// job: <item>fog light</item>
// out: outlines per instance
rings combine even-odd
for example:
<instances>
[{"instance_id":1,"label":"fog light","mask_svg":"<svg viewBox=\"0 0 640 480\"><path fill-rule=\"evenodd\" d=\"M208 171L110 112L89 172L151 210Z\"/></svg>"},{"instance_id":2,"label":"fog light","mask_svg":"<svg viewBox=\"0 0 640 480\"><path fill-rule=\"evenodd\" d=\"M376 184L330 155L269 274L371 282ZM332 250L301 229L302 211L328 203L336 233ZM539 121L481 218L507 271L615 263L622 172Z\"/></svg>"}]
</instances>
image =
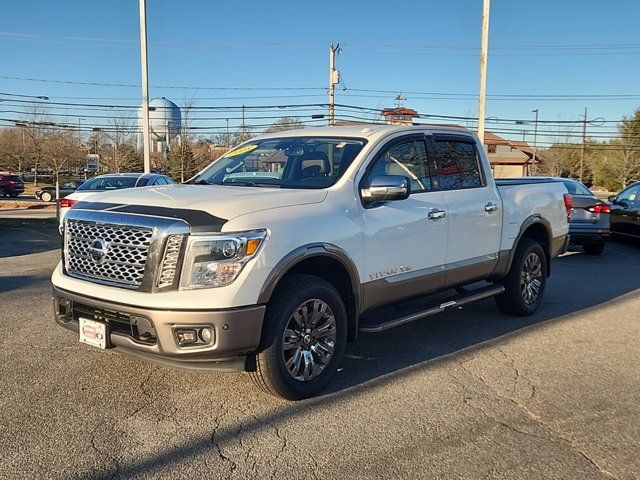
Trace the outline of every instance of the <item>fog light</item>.
<instances>
[{"instance_id":1,"label":"fog light","mask_svg":"<svg viewBox=\"0 0 640 480\"><path fill-rule=\"evenodd\" d=\"M204 328L200 330L200 336L202 341L206 344L210 344L213 337L211 328Z\"/></svg>"},{"instance_id":2,"label":"fog light","mask_svg":"<svg viewBox=\"0 0 640 480\"><path fill-rule=\"evenodd\" d=\"M198 342L198 337L196 329L176 329L176 334L178 342L178 345L182 347L195 344Z\"/></svg>"}]
</instances>

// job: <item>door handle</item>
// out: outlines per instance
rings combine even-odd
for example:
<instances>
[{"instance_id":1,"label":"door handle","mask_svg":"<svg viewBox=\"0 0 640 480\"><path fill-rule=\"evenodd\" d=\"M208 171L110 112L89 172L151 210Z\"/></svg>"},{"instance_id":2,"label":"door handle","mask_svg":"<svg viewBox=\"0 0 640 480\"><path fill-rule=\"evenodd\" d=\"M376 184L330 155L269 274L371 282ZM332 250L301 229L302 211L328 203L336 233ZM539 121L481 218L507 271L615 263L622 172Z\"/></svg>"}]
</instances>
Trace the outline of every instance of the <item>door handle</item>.
<instances>
[{"instance_id":1,"label":"door handle","mask_svg":"<svg viewBox=\"0 0 640 480\"><path fill-rule=\"evenodd\" d=\"M430 220L434 220L441 219L446 217L446 213L444 210L440 209L434 209L428 212L428 219Z\"/></svg>"},{"instance_id":2,"label":"door handle","mask_svg":"<svg viewBox=\"0 0 640 480\"><path fill-rule=\"evenodd\" d=\"M496 203L490 202L486 204L484 208L486 212L491 212L496 211L498 207Z\"/></svg>"}]
</instances>

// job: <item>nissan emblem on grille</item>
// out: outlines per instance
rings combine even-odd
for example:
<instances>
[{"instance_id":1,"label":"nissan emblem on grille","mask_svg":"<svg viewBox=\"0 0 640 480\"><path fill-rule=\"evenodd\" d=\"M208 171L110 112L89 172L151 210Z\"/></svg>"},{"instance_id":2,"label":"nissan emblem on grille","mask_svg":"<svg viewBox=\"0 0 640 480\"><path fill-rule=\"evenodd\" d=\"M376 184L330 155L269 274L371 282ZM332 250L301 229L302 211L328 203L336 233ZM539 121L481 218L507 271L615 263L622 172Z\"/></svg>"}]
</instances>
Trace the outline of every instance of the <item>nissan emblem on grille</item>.
<instances>
[{"instance_id":1,"label":"nissan emblem on grille","mask_svg":"<svg viewBox=\"0 0 640 480\"><path fill-rule=\"evenodd\" d=\"M88 248L88 251L92 259L98 264L102 263L106 256L107 252L107 245L105 241L101 238L96 238L91 244Z\"/></svg>"},{"instance_id":2,"label":"nissan emblem on grille","mask_svg":"<svg viewBox=\"0 0 640 480\"><path fill-rule=\"evenodd\" d=\"M142 283L144 277L146 263L153 235L153 228L116 225L77 220L68 220L65 234L66 252L66 269L71 275L88 279L131 287L139 287Z\"/></svg>"}]
</instances>

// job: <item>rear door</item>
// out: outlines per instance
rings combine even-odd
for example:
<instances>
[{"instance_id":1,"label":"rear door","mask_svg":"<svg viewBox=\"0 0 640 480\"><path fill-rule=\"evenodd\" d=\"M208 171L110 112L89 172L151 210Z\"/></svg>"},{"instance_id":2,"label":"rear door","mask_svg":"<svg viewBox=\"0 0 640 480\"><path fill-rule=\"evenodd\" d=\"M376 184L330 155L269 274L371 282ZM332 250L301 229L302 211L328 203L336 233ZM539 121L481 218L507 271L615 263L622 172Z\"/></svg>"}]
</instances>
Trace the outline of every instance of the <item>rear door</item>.
<instances>
[{"instance_id":1,"label":"rear door","mask_svg":"<svg viewBox=\"0 0 640 480\"><path fill-rule=\"evenodd\" d=\"M446 259L446 285L450 287L488 276L493 270L497 261L501 235L502 220L501 201L497 190L493 183L488 182L483 171L475 140L470 136L451 134L434 134L429 143L435 163L437 188L444 193L448 207L448 245Z\"/></svg>"},{"instance_id":2,"label":"rear door","mask_svg":"<svg viewBox=\"0 0 640 480\"><path fill-rule=\"evenodd\" d=\"M364 237L364 282L365 309L441 289L444 285L448 227L445 192L434 191L431 168L428 160L424 134L412 134L390 140L374 157L367 167L359 183L361 188L373 178L382 175L400 175L408 178L411 188L410 198L366 206L362 211Z\"/></svg>"}]
</instances>

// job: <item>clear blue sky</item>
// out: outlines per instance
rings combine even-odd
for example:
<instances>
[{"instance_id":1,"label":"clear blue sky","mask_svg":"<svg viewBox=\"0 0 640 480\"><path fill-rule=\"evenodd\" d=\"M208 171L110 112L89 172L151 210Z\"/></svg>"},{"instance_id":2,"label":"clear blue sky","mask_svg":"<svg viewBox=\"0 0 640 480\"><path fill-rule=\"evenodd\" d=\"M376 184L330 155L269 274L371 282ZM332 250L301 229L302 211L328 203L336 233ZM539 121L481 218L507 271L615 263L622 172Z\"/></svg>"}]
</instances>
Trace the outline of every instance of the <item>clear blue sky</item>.
<instances>
[{"instance_id":1,"label":"clear blue sky","mask_svg":"<svg viewBox=\"0 0 640 480\"><path fill-rule=\"evenodd\" d=\"M482 0L422 1L258 1L148 0L149 66L150 85L208 87L326 87L329 42L340 41L344 48L337 61L346 88L473 95L478 91L478 57ZM554 0L492 0L487 94L560 95L630 94L637 98L558 100L489 98L486 115L503 118L533 118L532 109L539 108L541 120L577 119L587 106L590 118L617 119L632 112L640 102L640 29L640 1ZM0 41L3 53L0 75L55 80L134 84L140 83L138 4L137 0L84 1L4 0L0 17ZM138 104L140 88L38 82L0 78L0 92L48 96L55 101ZM225 91L151 87L151 96L165 96L180 103L185 97L196 97L196 105L220 105L327 102L323 90L277 91ZM476 98L421 98L418 94L405 93L406 105L426 114L473 115L478 111ZM337 102L377 107L393 106L394 93L372 93L338 90ZM286 98L246 98L247 96L318 95ZM241 96L245 99L216 99Z\"/></svg>"}]
</instances>

